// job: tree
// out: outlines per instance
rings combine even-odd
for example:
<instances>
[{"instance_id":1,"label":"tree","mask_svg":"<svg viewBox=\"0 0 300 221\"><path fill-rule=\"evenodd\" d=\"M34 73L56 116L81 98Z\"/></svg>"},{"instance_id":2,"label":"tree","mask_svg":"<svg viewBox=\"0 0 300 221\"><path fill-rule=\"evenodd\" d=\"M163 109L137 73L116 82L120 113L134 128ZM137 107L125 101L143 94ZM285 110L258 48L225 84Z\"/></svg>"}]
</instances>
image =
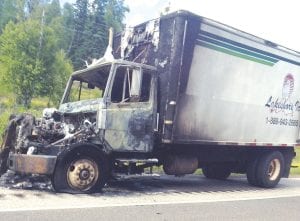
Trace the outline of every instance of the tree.
<instances>
[{"instance_id":1,"label":"tree","mask_svg":"<svg viewBox=\"0 0 300 221\"><path fill-rule=\"evenodd\" d=\"M57 74L56 69L52 67L57 62L56 53L58 50L57 43L57 39L53 30L49 27L45 26L41 36L41 25L40 21L28 19L26 21L15 24L11 22L6 26L0 38L0 75L5 82L9 85L16 95L18 103L29 109L32 97L35 96L46 96L51 97L51 93L54 93L54 87L55 79Z\"/></svg>"},{"instance_id":2,"label":"tree","mask_svg":"<svg viewBox=\"0 0 300 221\"><path fill-rule=\"evenodd\" d=\"M46 6L45 15L46 13L46 23L49 24L51 23L53 19L60 17L61 17L62 14L61 13L60 1L58 0L52 0L52 2Z\"/></svg>"},{"instance_id":3,"label":"tree","mask_svg":"<svg viewBox=\"0 0 300 221\"><path fill-rule=\"evenodd\" d=\"M29 108L32 96L47 96L51 101L57 100L61 93L62 87L60 81L64 81L66 77L72 68L70 61L66 58L70 58L76 69L83 68L85 64L84 60L92 59L101 57L104 53L107 45L108 35L108 29L112 26L116 31L120 31L123 26L122 22L126 12L130 11L124 5L124 0L77 0L75 6L67 3L61 10L59 0L0 0L0 81L5 82L17 96L17 102Z\"/></svg>"},{"instance_id":4,"label":"tree","mask_svg":"<svg viewBox=\"0 0 300 221\"><path fill-rule=\"evenodd\" d=\"M62 22L64 30L63 31L64 36L62 41L62 45L61 48L62 48L66 51L67 55L68 56L72 47L74 39L74 29L75 31L74 24L74 8L71 4L67 3L65 3L63 7L62 14Z\"/></svg>"},{"instance_id":5,"label":"tree","mask_svg":"<svg viewBox=\"0 0 300 221\"><path fill-rule=\"evenodd\" d=\"M117 32L121 31L124 27L123 22L124 16L125 18L125 13L129 12L129 8L124 6L124 0L109 0L107 4L105 10L105 16L104 14L105 21L107 26L112 27L113 27L116 32Z\"/></svg>"},{"instance_id":6,"label":"tree","mask_svg":"<svg viewBox=\"0 0 300 221\"><path fill-rule=\"evenodd\" d=\"M7 23L10 21L17 22L23 20L25 15L24 12L24 10L25 0L0 0L0 33L1 35L2 31Z\"/></svg>"},{"instance_id":7,"label":"tree","mask_svg":"<svg viewBox=\"0 0 300 221\"><path fill-rule=\"evenodd\" d=\"M2 73L2 76L6 82L10 85L15 92L17 96L17 103L21 104L29 108L32 96L34 95L35 89L34 85L39 81L40 73L42 69L41 61L37 59L39 37L40 37L39 31L35 28L40 26L38 23L31 20L23 23L15 24L11 22L5 28L3 33L0 38L0 64L1 66L0 71L5 70L6 73Z\"/></svg>"},{"instance_id":8,"label":"tree","mask_svg":"<svg viewBox=\"0 0 300 221\"><path fill-rule=\"evenodd\" d=\"M65 52L63 50L59 50L61 51L56 52L54 61L51 68L51 72L53 73L53 76L51 84L53 85L51 88L50 92L49 101L51 101L56 105L58 105L64 91L66 83L70 75L73 71L73 67L71 62L66 56Z\"/></svg>"},{"instance_id":9,"label":"tree","mask_svg":"<svg viewBox=\"0 0 300 221\"><path fill-rule=\"evenodd\" d=\"M74 37L69 55L76 69L83 68L84 64L85 64L84 60L92 59L101 57L104 53L107 45L108 35L107 36L108 31L111 26L117 31L121 30L123 26L122 22L125 16L125 13L130 10L124 6L124 0L96 0L92 1L84 0L77 0L75 5L74 18Z\"/></svg>"},{"instance_id":10,"label":"tree","mask_svg":"<svg viewBox=\"0 0 300 221\"><path fill-rule=\"evenodd\" d=\"M74 16L74 37L72 46L70 50L70 56L72 60L74 67L77 68L82 67L82 63L83 63L82 59L84 56L84 48L82 47L82 43L85 39L84 33L88 17L88 0L77 0L75 5Z\"/></svg>"}]
</instances>

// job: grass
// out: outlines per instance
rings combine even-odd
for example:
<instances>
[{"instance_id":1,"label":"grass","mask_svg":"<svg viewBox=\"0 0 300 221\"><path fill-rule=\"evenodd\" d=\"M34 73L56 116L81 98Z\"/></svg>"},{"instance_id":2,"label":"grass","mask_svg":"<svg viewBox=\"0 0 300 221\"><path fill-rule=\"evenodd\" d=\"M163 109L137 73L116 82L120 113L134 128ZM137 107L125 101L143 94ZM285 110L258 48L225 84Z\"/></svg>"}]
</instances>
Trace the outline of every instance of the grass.
<instances>
[{"instance_id":1,"label":"grass","mask_svg":"<svg viewBox=\"0 0 300 221\"><path fill-rule=\"evenodd\" d=\"M295 151L296 149L296 156L293 161L292 166L296 166L291 168L291 173L292 177L294 175L300 175L300 148L296 148Z\"/></svg>"}]
</instances>

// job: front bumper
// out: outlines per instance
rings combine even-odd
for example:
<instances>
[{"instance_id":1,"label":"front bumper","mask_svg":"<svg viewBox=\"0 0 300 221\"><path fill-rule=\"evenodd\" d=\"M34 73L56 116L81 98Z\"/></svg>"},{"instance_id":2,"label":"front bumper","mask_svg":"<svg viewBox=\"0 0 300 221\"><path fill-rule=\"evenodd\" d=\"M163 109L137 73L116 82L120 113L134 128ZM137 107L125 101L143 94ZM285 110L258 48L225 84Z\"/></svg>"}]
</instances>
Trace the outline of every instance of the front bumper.
<instances>
[{"instance_id":1,"label":"front bumper","mask_svg":"<svg viewBox=\"0 0 300 221\"><path fill-rule=\"evenodd\" d=\"M18 172L28 174L43 174L48 175L53 174L55 168L57 157L58 156L40 155L36 155L16 154L10 153L9 157L8 158L8 165L9 169Z\"/></svg>"}]
</instances>

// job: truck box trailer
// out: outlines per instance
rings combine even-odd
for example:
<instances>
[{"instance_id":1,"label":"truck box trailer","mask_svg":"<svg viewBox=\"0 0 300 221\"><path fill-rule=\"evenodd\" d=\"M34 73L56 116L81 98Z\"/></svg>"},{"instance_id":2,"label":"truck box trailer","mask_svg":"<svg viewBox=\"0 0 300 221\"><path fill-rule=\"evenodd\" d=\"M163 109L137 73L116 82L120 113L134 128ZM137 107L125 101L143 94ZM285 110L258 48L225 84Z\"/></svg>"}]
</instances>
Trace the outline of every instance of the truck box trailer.
<instances>
[{"instance_id":1,"label":"truck box trailer","mask_svg":"<svg viewBox=\"0 0 300 221\"><path fill-rule=\"evenodd\" d=\"M28 113L12 118L7 128L1 148L1 173L5 172L7 168L22 173L45 174L50 176L55 190L61 192L93 192L102 188L111 176L120 173L131 174L142 173L145 168L161 164L166 174L173 175L193 174L200 167L207 178L218 179L226 179L232 172L245 173L250 184L262 187L276 187L281 177L288 177L292 160L295 155L294 148L299 137L300 85L300 58L299 53L276 44L215 21L184 11L178 11L126 30L110 38L110 42L104 57L94 61L84 69L74 72L69 80L58 110L54 109L45 109L42 119L36 119Z\"/></svg>"}]
</instances>

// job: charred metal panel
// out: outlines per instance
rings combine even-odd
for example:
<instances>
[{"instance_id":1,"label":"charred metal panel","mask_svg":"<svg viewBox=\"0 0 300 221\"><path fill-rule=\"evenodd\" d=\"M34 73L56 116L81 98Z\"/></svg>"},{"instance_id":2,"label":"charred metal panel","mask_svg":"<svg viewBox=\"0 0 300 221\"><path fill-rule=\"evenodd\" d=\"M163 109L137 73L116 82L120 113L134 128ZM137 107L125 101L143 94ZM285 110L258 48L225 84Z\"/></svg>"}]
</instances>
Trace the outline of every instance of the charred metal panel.
<instances>
[{"instance_id":1,"label":"charred metal panel","mask_svg":"<svg viewBox=\"0 0 300 221\"><path fill-rule=\"evenodd\" d=\"M162 99L160 104L164 107L164 111L163 128L163 142L172 142L173 138L173 127L175 120L175 116L177 107L177 103L181 87L185 88L185 83L188 76L190 66L192 57L189 57L193 48L195 44L194 44L196 37L197 29L196 27L198 23L198 30L199 28L200 20L189 16L183 14L177 17L173 21L173 30L171 50L170 59L170 69L167 76L160 75L161 82L167 82L167 86L166 97ZM162 88L164 84L159 87L163 90Z\"/></svg>"},{"instance_id":2,"label":"charred metal panel","mask_svg":"<svg viewBox=\"0 0 300 221\"><path fill-rule=\"evenodd\" d=\"M18 116L12 115L10 117L10 121L4 133L2 143L0 147L0 175L1 175L6 172L8 168L7 165L7 161L9 154L9 152L13 151L24 152L24 147L26 147L28 139L28 136L30 136L34 127L35 119L32 115L28 114L24 114L20 115L16 115Z\"/></svg>"},{"instance_id":3,"label":"charred metal panel","mask_svg":"<svg viewBox=\"0 0 300 221\"><path fill-rule=\"evenodd\" d=\"M90 100L84 100L75 102L65 103L60 105L59 110L60 111L64 113L71 113L90 112L96 112L99 108L103 106L103 99L99 98L100 99Z\"/></svg>"},{"instance_id":4,"label":"charred metal panel","mask_svg":"<svg viewBox=\"0 0 300 221\"><path fill-rule=\"evenodd\" d=\"M156 19L131 28L128 28L123 32L115 36L114 41L113 50L114 48L114 58L121 58L125 60L132 61L139 63L146 64L154 66L156 58L156 53L159 47L158 44L159 43L160 29L159 25L160 23L159 19Z\"/></svg>"},{"instance_id":5,"label":"charred metal panel","mask_svg":"<svg viewBox=\"0 0 300 221\"><path fill-rule=\"evenodd\" d=\"M13 154L11 153L8 160L10 169L17 172L29 174L49 174L49 175L53 173L55 166L57 157L55 156L41 155L35 155L17 154Z\"/></svg>"},{"instance_id":6,"label":"charred metal panel","mask_svg":"<svg viewBox=\"0 0 300 221\"><path fill-rule=\"evenodd\" d=\"M174 21L174 17L165 19L152 21L144 23L133 28L131 31L129 29L130 34L126 33L126 31L121 34L117 35L114 42L114 53L115 57L120 58L122 54L125 54L124 59L132 61L136 61L150 65L156 66L158 71L160 79L158 85L159 89L158 96L159 100L157 105L157 109L160 114L161 118L159 120L159 131L162 131L163 120L165 109L166 99L168 90L167 86L169 82L170 72L170 63L171 51L173 39L174 32L173 31ZM152 35L148 35L146 32L147 28L152 26L153 28L152 33L156 33L156 37L153 39ZM124 41L126 42L127 47L131 50L126 53L121 53L121 47L124 51ZM149 36L149 38L141 38L141 36ZM155 38L159 36L159 41ZM154 27L152 25L154 21Z\"/></svg>"},{"instance_id":7,"label":"charred metal panel","mask_svg":"<svg viewBox=\"0 0 300 221\"><path fill-rule=\"evenodd\" d=\"M126 103L122 104L113 104L108 107L106 114L106 122L105 139L114 151L126 151L149 152L152 150L153 144L153 123L154 121L152 111L152 105L140 103Z\"/></svg>"},{"instance_id":8,"label":"charred metal panel","mask_svg":"<svg viewBox=\"0 0 300 221\"><path fill-rule=\"evenodd\" d=\"M154 21L147 22L137 26L130 30L116 36L114 43L114 55L117 57L123 57L128 60L144 63L151 65L155 65L159 74L158 91L158 110L160 118L158 125L159 137L166 140L172 140L174 115L175 115L177 106L176 105L179 94L179 88L182 92L186 86L190 67L195 40L199 29L201 18L185 11L180 11L163 17ZM121 53L124 48L124 39L127 50L127 53ZM150 38L142 38L147 35ZM150 27L152 27L152 31L149 31ZM146 33L156 33L152 35ZM160 39L157 41L157 36Z\"/></svg>"},{"instance_id":9,"label":"charred metal panel","mask_svg":"<svg viewBox=\"0 0 300 221\"><path fill-rule=\"evenodd\" d=\"M181 63L180 83L179 85L180 89L179 94L185 93L187 85L191 66L193 55L195 45L196 41L199 31L202 18L196 17L188 17L186 21L187 21L186 28L186 32L183 41L183 53Z\"/></svg>"}]
</instances>

